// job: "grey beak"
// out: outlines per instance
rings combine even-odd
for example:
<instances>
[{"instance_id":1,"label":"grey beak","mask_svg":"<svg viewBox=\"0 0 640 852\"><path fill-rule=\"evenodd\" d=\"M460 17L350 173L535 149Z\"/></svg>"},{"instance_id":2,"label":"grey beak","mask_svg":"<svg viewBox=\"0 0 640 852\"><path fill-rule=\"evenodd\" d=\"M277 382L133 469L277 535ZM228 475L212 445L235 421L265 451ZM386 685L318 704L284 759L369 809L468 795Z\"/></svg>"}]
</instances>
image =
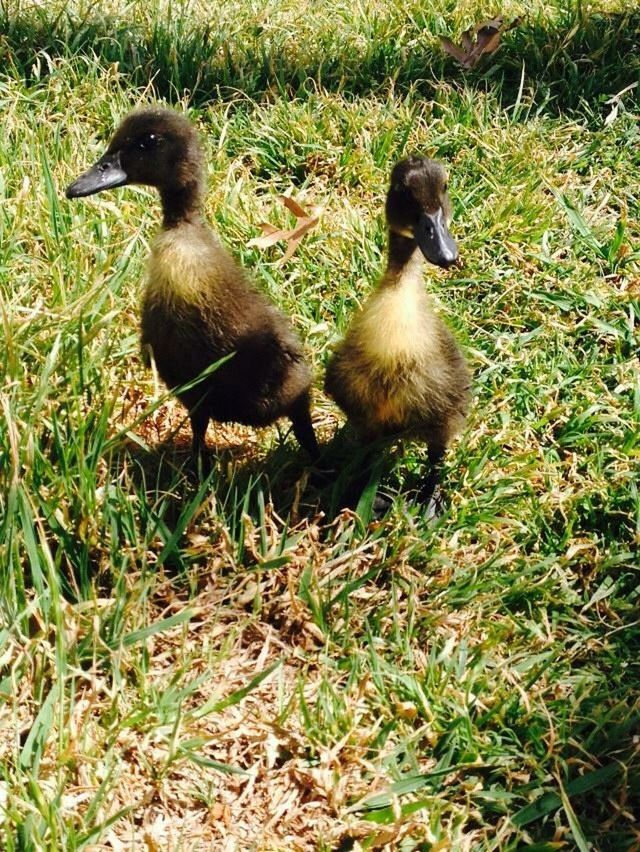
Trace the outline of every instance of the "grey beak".
<instances>
[{"instance_id":1,"label":"grey beak","mask_svg":"<svg viewBox=\"0 0 640 852\"><path fill-rule=\"evenodd\" d=\"M122 186L128 183L128 177L120 162L120 151L114 153L106 154L92 167L81 175L71 184L66 188L66 198L72 198L84 197L111 188Z\"/></svg>"},{"instance_id":2,"label":"grey beak","mask_svg":"<svg viewBox=\"0 0 640 852\"><path fill-rule=\"evenodd\" d=\"M446 268L455 263L458 258L458 248L448 230L442 208L438 208L435 213L422 213L417 226L414 230L414 237L425 258L436 265Z\"/></svg>"}]
</instances>

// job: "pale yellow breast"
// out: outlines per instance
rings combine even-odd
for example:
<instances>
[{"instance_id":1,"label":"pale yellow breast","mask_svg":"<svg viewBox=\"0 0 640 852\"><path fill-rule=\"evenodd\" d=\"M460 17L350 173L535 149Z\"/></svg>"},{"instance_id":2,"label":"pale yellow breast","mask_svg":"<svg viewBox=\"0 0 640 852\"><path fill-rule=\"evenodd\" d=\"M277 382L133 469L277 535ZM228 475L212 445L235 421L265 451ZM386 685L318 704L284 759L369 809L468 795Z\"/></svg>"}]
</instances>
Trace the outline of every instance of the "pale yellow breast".
<instances>
[{"instance_id":1,"label":"pale yellow breast","mask_svg":"<svg viewBox=\"0 0 640 852\"><path fill-rule=\"evenodd\" d=\"M391 286L384 285L370 297L357 321L357 333L360 346L371 359L381 364L424 359L432 351L437 352L436 319L432 313L419 268L411 267Z\"/></svg>"},{"instance_id":2,"label":"pale yellow breast","mask_svg":"<svg viewBox=\"0 0 640 852\"><path fill-rule=\"evenodd\" d=\"M153 243L147 271L147 293L154 298L169 301L179 298L195 302L204 285L214 286L221 270L215 260L217 246L213 235L196 226L188 225L160 232ZM219 245L220 252L224 255L224 249Z\"/></svg>"}]
</instances>

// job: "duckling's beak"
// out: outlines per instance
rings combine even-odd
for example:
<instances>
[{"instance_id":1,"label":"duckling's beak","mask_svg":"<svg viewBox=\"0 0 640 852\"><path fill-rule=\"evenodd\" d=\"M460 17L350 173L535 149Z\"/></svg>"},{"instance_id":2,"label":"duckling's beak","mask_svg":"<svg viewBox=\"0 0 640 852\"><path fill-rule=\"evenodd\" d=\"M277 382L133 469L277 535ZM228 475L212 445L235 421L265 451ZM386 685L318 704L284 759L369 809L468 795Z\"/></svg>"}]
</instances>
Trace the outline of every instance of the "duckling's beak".
<instances>
[{"instance_id":1,"label":"duckling's beak","mask_svg":"<svg viewBox=\"0 0 640 852\"><path fill-rule=\"evenodd\" d=\"M71 184L66 188L66 198L72 198L84 197L111 188L122 186L128 183L128 176L121 166L120 157L120 151L112 153L107 153L92 167L81 175Z\"/></svg>"},{"instance_id":2,"label":"duckling's beak","mask_svg":"<svg viewBox=\"0 0 640 852\"><path fill-rule=\"evenodd\" d=\"M458 258L458 250L455 242L449 233L442 207L434 213L423 212L414 231L414 237L425 258L436 265L446 268L455 263Z\"/></svg>"}]
</instances>

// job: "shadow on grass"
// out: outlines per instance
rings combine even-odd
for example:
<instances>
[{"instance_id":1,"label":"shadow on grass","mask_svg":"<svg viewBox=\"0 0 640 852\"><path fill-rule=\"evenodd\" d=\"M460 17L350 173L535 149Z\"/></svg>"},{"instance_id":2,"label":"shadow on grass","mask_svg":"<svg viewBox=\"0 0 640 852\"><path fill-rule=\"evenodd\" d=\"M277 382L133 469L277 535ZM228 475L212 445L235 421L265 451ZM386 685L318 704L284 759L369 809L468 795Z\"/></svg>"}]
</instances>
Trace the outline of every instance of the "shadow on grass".
<instances>
[{"instance_id":1,"label":"shadow on grass","mask_svg":"<svg viewBox=\"0 0 640 852\"><path fill-rule=\"evenodd\" d=\"M187 583L190 569L217 560L239 569L271 558L274 546L285 546L290 528L306 519L314 520L320 513L318 490L308 485L308 458L292 444L280 444L265 455L254 451L242 441L212 445L209 474L198 471L188 440L179 437L148 446L126 438L100 458L101 483L92 500L78 498L65 508L64 516L51 509L46 491L35 493L41 509L43 529L64 597L70 601L84 600L96 587L109 596L119 581L132 571L153 574L166 570L172 577L182 573ZM37 580L31 570L25 570L25 581L29 586ZM39 560L31 559L37 573L42 573Z\"/></svg>"},{"instance_id":2,"label":"shadow on grass","mask_svg":"<svg viewBox=\"0 0 640 852\"><path fill-rule=\"evenodd\" d=\"M354 481L366 483L368 476L376 467L376 458L368 448L360 447L341 429L323 448L318 466L311 466L306 452L290 442L277 445L265 455L253 452L244 443L209 442L208 470L200 470L192 454L190 443L181 439L162 441L147 450L129 440L112 459L111 468L114 477L123 470L134 489L151 503L166 498L163 520L170 526L184 526L184 507L199 493L201 504L214 497L221 521L235 527L244 515L258 525L263 523L266 505L279 518L288 523L295 523L322 515L325 523L331 522L344 507L355 508L361 493L352 486ZM379 474L390 472L391 458L383 458L383 464L377 464Z\"/></svg>"},{"instance_id":3,"label":"shadow on grass","mask_svg":"<svg viewBox=\"0 0 640 852\"><path fill-rule=\"evenodd\" d=\"M147 541L150 565L167 568L172 573L186 572L194 565L218 557L238 569L280 561L282 554L308 525L317 525L316 535L331 540L333 523L345 508L358 511L362 517L355 527L363 533L373 516L371 505L363 510L360 498L372 471L371 504L375 496L378 477L391 469L391 459L387 453L374 457L369 448L359 448L342 430L323 446L318 466L310 466L307 454L291 442L279 443L265 455L242 441L208 440L210 471L199 470L188 440L182 435L158 443L147 449L132 441L125 441L111 457L109 479L120 482L123 496L135 494L137 538ZM405 494L401 484L398 493Z\"/></svg>"},{"instance_id":4,"label":"shadow on grass","mask_svg":"<svg viewBox=\"0 0 640 852\"><path fill-rule=\"evenodd\" d=\"M90 57L105 66L116 63L125 86L147 86L151 80L158 95L172 101L187 92L193 104L200 107L215 98L234 98L239 91L256 100L273 90L287 95L303 97L318 87L360 95L387 87L391 80L400 91L415 86L428 97L441 81L469 83L481 89L499 87L505 107L518 102L522 83L531 95L534 107L557 111L580 110L586 102L595 110L599 102L637 81L640 70L640 7L621 13L590 13L578 2L558 10L553 23L531 17L505 36L502 48L475 71L466 71L443 53L433 36L441 35L442 22L418 11L406 27L400 15L355 22L353 29L337 26L333 18L324 18L312 35L301 36L281 28L267 34L259 23L249 20L239 35L237 21L211 24L180 19L156 19L146 27L95 11L82 19L65 10L56 14L43 5L13 12L6 6L0 16L0 64L29 82L47 71L45 57L73 59Z\"/></svg>"},{"instance_id":5,"label":"shadow on grass","mask_svg":"<svg viewBox=\"0 0 640 852\"><path fill-rule=\"evenodd\" d=\"M251 451L242 442L209 444L208 470L199 470L188 442L168 440L145 449L129 441L111 458L111 471L114 478L126 471L127 490L137 494L142 523L156 551L157 564L186 568L190 560L197 561L201 549L204 554L208 548L201 536L217 539L224 529L224 546L239 566L255 559L255 554L247 553L245 540L248 526L265 527L268 516L289 525L318 514L318 505L315 491L306 487L308 460L304 452L289 444L278 445L265 456ZM204 547L190 548L189 538L192 532Z\"/></svg>"}]
</instances>

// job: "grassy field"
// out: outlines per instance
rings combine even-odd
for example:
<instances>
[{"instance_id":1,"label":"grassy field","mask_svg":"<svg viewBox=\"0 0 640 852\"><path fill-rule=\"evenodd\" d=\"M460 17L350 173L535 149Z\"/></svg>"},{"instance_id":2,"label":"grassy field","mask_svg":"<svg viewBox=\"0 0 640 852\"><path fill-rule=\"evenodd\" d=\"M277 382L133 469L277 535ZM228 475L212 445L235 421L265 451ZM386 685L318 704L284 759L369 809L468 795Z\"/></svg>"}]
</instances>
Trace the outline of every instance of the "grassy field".
<instances>
[{"instance_id":1,"label":"grassy field","mask_svg":"<svg viewBox=\"0 0 640 852\"><path fill-rule=\"evenodd\" d=\"M0 847L7 850L474 850L640 850L640 129L640 5L626 2L503 2L505 19L523 18L498 51L469 73L440 51L438 35L454 38L497 8L464 0L331 2L233 0L223 3L34 3L0 0L0 407ZM333 510L328 496L305 483L305 460L286 429L211 428L216 457L212 479L200 484L190 471L185 414L140 362L137 309L148 244L160 217L153 191L132 187L71 204L64 199L64 186L99 156L116 123L131 107L161 100L188 112L200 129L209 161L208 219L266 292L290 314L315 367L314 419L324 442L340 427L341 415L321 393L323 363L382 269L385 240L382 207L390 165L406 152L421 151L448 165L462 269L429 272L426 286L466 350L475 380L469 427L447 454L448 511L433 527L403 493L425 468L424 447L396 448L389 482L397 498L382 522ZM262 251L246 246L263 221L290 222L277 196L285 192L323 212L289 263L279 264L285 246Z\"/></svg>"}]
</instances>

